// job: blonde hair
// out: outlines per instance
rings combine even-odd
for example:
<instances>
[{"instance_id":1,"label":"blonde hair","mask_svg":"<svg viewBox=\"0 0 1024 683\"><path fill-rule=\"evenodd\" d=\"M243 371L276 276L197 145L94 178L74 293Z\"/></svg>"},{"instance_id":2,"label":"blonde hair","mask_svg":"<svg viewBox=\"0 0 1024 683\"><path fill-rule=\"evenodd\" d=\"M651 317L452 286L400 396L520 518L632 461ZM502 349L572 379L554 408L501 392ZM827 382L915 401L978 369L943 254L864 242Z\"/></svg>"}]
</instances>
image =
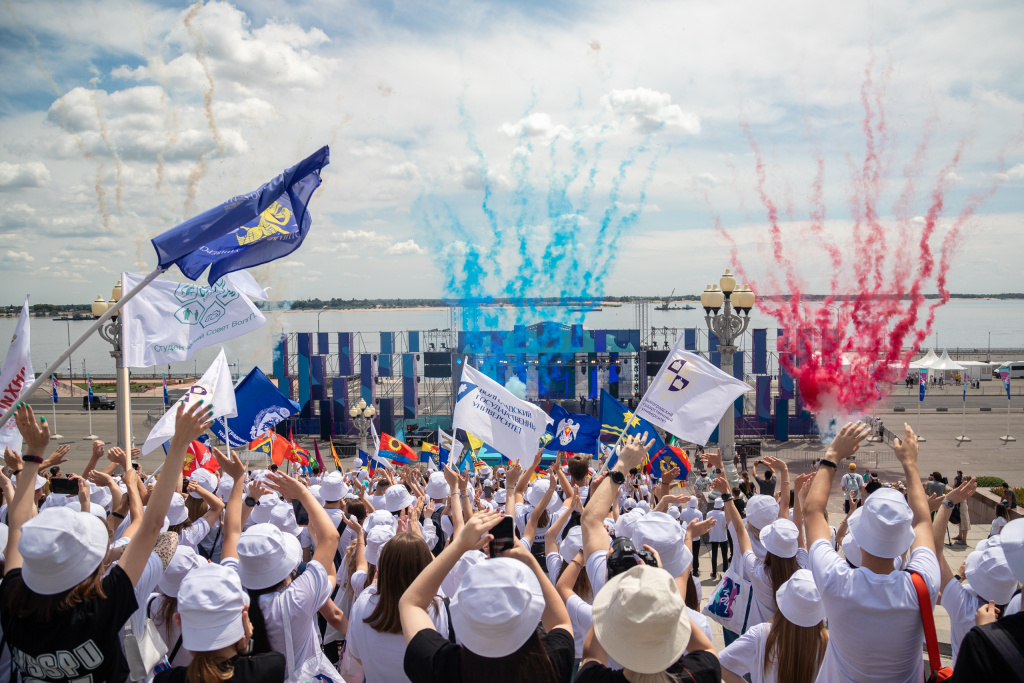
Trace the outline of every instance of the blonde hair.
<instances>
[{"instance_id":1,"label":"blonde hair","mask_svg":"<svg viewBox=\"0 0 1024 683\"><path fill-rule=\"evenodd\" d=\"M663 672L642 674L631 671L627 679L631 683L679 683L679 679L674 675L667 672Z\"/></svg>"},{"instance_id":2,"label":"blonde hair","mask_svg":"<svg viewBox=\"0 0 1024 683\"><path fill-rule=\"evenodd\" d=\"M228 680L233 676L234 671L229 659L212 652L193 652L193 658L187 667L186 676L187 683L215 683Z\"/></svg>"}]
</instances>

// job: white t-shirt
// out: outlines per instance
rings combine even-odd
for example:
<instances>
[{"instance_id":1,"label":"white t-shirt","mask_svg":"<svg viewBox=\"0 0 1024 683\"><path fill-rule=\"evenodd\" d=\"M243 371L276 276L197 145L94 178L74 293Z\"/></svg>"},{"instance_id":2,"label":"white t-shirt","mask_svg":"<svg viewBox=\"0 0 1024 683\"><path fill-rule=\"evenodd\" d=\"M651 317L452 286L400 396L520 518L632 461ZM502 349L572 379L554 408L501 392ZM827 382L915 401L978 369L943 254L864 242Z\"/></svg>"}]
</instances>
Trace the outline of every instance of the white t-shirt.
<instances>
[{"instance_id":1,"label":"white t-shirt","mask_svg":"<svg viewBox=\"0 0 1024 683\"><path fill-rule=\"evenodd\" d=\"M989 537L995 536L1000 534L1003 528L1007 524L1007 520L1001 517L997 517L992 521Z\"/></svg>"},{"instance_id":2,"label":"white t-shirt","mask_svg":"<svg viewBox=\"0 0 1024 683\"><path fill-rule=\"evenodd\" d=\"M149 609L149 614L156 626L167 647L167 654L169 658L181 634L181 630L173 618L166 624L161 618L161 607L167 599L163 594L156 594L150 598ZM171 666L187 666L192 660L192 653L182 645L171 662Z\"/></svg>"},{"instance_id":3,"label":"white t-shirt","mask_svg":"<svg viewBox=\"0 0 1024 683\"><path fill-rule=\"evenodd\" d=\"M876 574L864 568L853 568L831 548L827 540L817 540L810 549L810 568L822 597L830 629L830 638L817 680L821 683L848 681L886 683L919 683L923 678L922 644L924 637L917 595L909 573L895 571L886 575ZM912 551L908 565L924 578L930 594L933 609L939 588L940 572L934 551L926 548L917 548Z\"/></svg>"},{"instance_id":4,"label":"white t-shirt","mask_svg":"<svg viewBox=\"0 0 1024 683\"><path fill-rule=\"evenodd\" d=\"M332 587L325 568L316 560L308 563L304 572L281 591L260 596L259 602L264 618L271 647L275 651L286 655L284 625L284 605L287 603L294 651L291 655L292 666L298 667L311 658L322 655L317 624L316 614L330 597Z\"/></svg>"},{"instance_id":5,"label":"white t-shirt","mask_svg":"<svg viewBox=\"0 0 1024 683\"><path fill-rule=\"evenodd\" d=\"M371 495L367 497L369 501L375 510L381 510L385 509L384 504L385 497L383 496Z\"/></svg>"},{"instance_id":6,"label":"white t-shirt","mask_svg":"<svg viewBox=\"0 0 1024 683\"><path fill-rule=\"evenodd\" d=\"M515 522L520 534L524 534L526 526L535 507L522 503L515 503ZM560 515L565 508L559 508L555 513L549 513L549 520L547 528L538 526L535 535L534 542L544 542L547 531L550 526Z\"/></svg>"},{"instance_id":7,"label":"white t-shirt","mask_svg":"<svg viewBox=\"0 0 1024 683\"><path fill-rule=\"evenodd\" d=\"M729 538L727 528L726 516L723 510L712 510L707 513L707 518L716 520L715 525L709 530L709 541L713 543L718 542L727 542Z\"/></svg>"},{"instance_id":8,"label":"white t-shirt","mask_svg":"<svg viewBox=\"0 0 1024 683\"><path fill-rule=\"evenodd\" d=\"M592 605L587 603L577 595L573 594L566 603L566 607L569 614L574 634L575 656L577 659L582 658L583 646L586 635L592 625L593 620L592 611Z\"/></svg>"},{"instance_id":9,"label":"white t-shirt","mask_svg":"<svg viewBox=\"0 0 1024 683\"><path fill-rule=\"evenodd\" d=\"M1022 600L1022 593L1016 593L1006 607L1004 616L1009 616L1021 612Z\"/></svg>"},{"instance_id":10,"label":"white t-shirt","mask_svg":"<svg viewBox=\"0 0 1024 683\"><path fill-rule=\"evenodd\" d=\"M586 569L593 593L595 596L607 582L607 549L603 549L594 552L586 559Z\"/></svg>"},{"instance_id":11,"label":"white t-shirt","mask_svg":"<svg viewBox=\"0 0 1024 683\"><path fill-rule=\"evenodd\" d=\"M402 633L381 633L373 629L364 621L373 611L379 599L374 585L360 595L353 605L349 617L349 629L347 635L347 648L362 664L367 683L409 682L404 670L404 662L406 647ZM428 611L436 629L442 637L447 638L449 633L446 611L438 598Z\"/></svg>"},{"instance_id":12,"label":"white t-shirt","mask_svg":"<svg viewBox=\"0 0 1024 683\"><path fill-rule=\"evenodd\" d=\"M195 550L200 542L210 533L210 526L205 518L199 518L188 527L182 530L179 534L179 544L188 546Z\"/></svg>"},{"instance_id":13,"label":"white t-shirt","mask_svg":"<svg viewBox=\"0 0 1024 683\"><path fill-rule=\"evenodd\" d=\"M366 586L366 581L368 577L368 573L361 570L356 570L352 575L350 579L350 583L352 590L352 594L357 597L361 594Z\"/></svg>"},{"instance_id":14,"label":"white t-shirt","mask_svg":"<svg viewBox=\"0 0 1024 683\"><path fill-rule=\"evenodd\" d=\"M722 667L741 677L750 674L751 683L777 683L777 668L773 665L768 671L764 668L766 640L770 630L770 623L762 623L754 626L749 629L731 644L718 653L719 659Z\"/></svg>"},{"instance_id":15,"label":"white t-shirt","mask_svg":"<svg viewBox=\"0 0 1024 683\"><path fill-rule=\"evenodd\" d=\"M950 640L952 661L956 662L960 645L964 637L975 625L976 611L987 602L981 598L967 585L962 585L955 578L950 580L944 589L940 602L950 617Z\"/></svg>"},{"instance_id":16,"label":"white t-shirt","mask_svg":"<svg viewBox=\"0 0 1024 683\"><path fill-rule=\"evenodd\" d=\"M771 620L777 608L771 577L767 568L763 561L757 559L753 552L745 552L742 559L745 578L750 581L753 589L754 602L751 608L748 623L748 627ZM808 554L804 549L798 548L796 556L797 563L800 568L808 568Z\"/></svg>"},{"instance_id":17,"label":"white t-shirt","mask_svg":"<svg viewBox=\"0 0 1024 683\"><path fill-rule=\"evenodd\" d=\"M562 559L560 553L554 552L556 553L549 553L545 555L545 562L549 578L552 584L556 583L560 575L562 568Z\"/></svg>"},{"instance_id":18,"label":"white t-shirt","mask_svg":"<svg viewBox=\"0 0 1024 683\"><path fill-rule=\"evenodd\" d=\"M703 521L704 515L696 508L685 507L680 513L679 520L681 525L685 526L694 521ZM699 541L699 537L693 539L695 543Z\"/></svg>"}]
</instances>

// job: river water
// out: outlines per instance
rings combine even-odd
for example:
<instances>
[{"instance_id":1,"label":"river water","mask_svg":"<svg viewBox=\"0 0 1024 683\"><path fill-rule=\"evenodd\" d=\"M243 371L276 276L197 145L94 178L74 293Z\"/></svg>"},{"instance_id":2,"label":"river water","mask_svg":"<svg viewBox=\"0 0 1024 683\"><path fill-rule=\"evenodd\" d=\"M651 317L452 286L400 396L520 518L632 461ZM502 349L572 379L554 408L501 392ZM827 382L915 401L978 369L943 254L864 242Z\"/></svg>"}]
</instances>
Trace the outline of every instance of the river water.
<instances>
[{"instance_id":1,"label":"river water","mask_svg":"<svg viewBox=\"0 0 1024 683\"><path fill-rule=\"evenodd\" d=\"M234 370L244 375L255 365L271 372L273 339L282 332L316 332L352 332L372 333L363 336L364 351L376 351L380 347L376 332L442 329L449 328L449 311L445 309L413 309L409 310L390 310L267 312L267 325L254 332L225 344L226 355ZM958 349L987 349L990 341L992 348L1024 348L1024 300L953 300L938 309L932 334L924 345L954 352ZM74 339L88 327L89 321L57 321L47 318L33 318L31 325L31 348L34 369L39 373L68 346L69 338ZM100 375L113 374L113 364L109 345L96 335L86 341L71 358L74 376L87 372ZM706 328L702 309L658 311L651 305L647 325L658 329L653 337L660 343L666 336L659 328ZM635 327L635 306L629 303L586 313L583 323L587 329L630 329ZM166 372L176 375L199 373L216 357L219 346L197 351L194 360L149 369L133 370L134 376L159 375ZM510 329L515 322L533 323L540 321L521 311L499 311L495 313L501 321L496 329ZM775 321L759 314L756 307L751 315L750 328L776 327ZM0 339L10 339L15 328L16 318L0 319ZM65 375L69 369L66 362L60 370Z\"/></svg>"}]
</instances>

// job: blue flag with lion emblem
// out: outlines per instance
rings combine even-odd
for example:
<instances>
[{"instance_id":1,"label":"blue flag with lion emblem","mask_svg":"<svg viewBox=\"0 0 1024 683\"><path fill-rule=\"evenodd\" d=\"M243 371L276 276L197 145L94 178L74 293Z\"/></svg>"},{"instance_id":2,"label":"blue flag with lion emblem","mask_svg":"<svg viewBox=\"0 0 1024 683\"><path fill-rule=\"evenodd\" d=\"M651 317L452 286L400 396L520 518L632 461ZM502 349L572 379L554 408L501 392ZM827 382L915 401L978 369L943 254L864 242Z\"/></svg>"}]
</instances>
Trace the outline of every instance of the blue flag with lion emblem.
<instances>
[{"instance_id":1,"label":"blue flag with lion emblem","mask_svg":"<svg viewBox=\"0 0 1024 683\"><path fill-rule=\"evenodd\" d=\"M324 147L253 192L235 197L219 206L204 212L153 238L152 243L157 253L160 267L167 269L175 263L188 279L197 280L209 265L208 281L211 285L228 273L262 264L285 256L298 248L308 232L311 222L307 206L314 190L321 184L321 169L329 163L329 147Z\"/></svg>"}]
</instances>

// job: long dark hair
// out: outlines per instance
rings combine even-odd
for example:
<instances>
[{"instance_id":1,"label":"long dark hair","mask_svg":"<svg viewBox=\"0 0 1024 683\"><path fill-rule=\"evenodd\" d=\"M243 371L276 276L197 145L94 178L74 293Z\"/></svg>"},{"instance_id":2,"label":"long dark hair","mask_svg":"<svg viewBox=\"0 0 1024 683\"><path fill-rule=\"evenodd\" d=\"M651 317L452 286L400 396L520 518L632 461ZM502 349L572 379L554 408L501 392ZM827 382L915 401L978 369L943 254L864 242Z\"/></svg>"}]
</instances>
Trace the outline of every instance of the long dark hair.
<instances>
[{"instance_id":1,"label":"long dark hair","mask_svg":"<svg viewBox=\"0 0 1024 683\"><path fill-rule=\"evenodd\" d=\"M92 575L69 590L51 595L42 595L31 590L20 575L6 580L12 583L6 609L20 620L29 620L39 623L47 623L57 620L66 612L86 601L96 599L104 599L108 596L102 591L103 568L102 561Z\"/></svg>"},{"instance_id":2,"label":"long dark hair","mask_svg":"<svg viewBox=\"0 0 1024 683\"><path fill-rule=\"evenodd\" d=\"M514 681L530 681L530 683L558 683L554 668L543 645L539 627L516 652L502 658L488 658L474 653L464 646L461 650L461 678L464 683L476 683L489 680Z\"/></svg>"},{"instance_id":3,"label":"long dark hair","mask_svg":"<svg viewBox=\"0 0 1024 683\"><path fill-rule=\"evenodd\" d=\"M273 651L269 641L269 637L264 616L260 604L260 597L279 591L300 574L297 566L290 575L285 579L271 587L260 589L246 589L250 599L248 614L253 630L253 643L252 654L268 653Z\"/></svg>"},{"instance_id":4,"label":"long dark hair","mask_svg":"<svg viewBox=\"0 0 1024 683\"><path fill-rule=\"evenodd\" d=\"M419 534L404 532L398 534L385 544L380 553L378 568L377 590L378 600L372 612L363 621L379 633L399 634L403 631L398 606L401 596L432 559L433 555Z\"/></svg>"}]
</instances>

